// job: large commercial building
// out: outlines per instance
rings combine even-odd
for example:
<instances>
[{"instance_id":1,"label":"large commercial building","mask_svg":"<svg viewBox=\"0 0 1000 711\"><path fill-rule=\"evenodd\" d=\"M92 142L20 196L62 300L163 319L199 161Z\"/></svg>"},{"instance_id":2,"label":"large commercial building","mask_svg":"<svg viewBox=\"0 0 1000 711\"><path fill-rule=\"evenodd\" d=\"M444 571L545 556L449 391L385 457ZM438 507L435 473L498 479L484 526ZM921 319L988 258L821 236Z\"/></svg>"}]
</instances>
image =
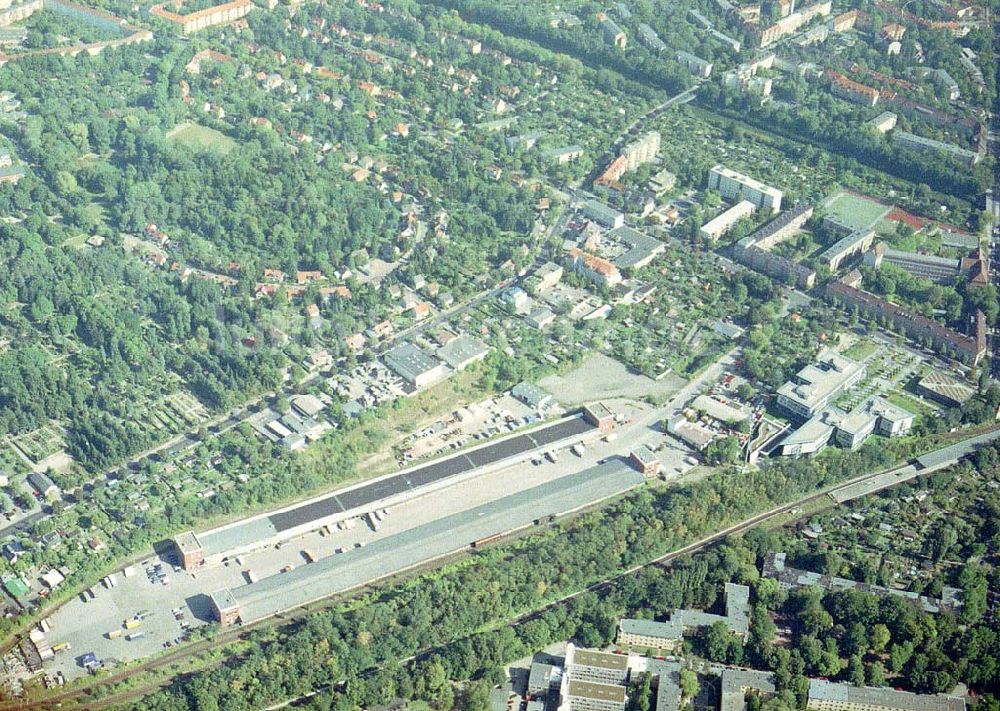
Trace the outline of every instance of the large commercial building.
<instances>
[{"instance_id":1,"label":"large commercial building","mask_svg":"<svg viewBox=\"0 0 1000 711\"><path fill-rule=\"evenodd\" d=\"M411 343L404 343L388 351L383 356L386 366L408 383L417 388L424 387L442 378L446 375L444 364L430 356L417 346Z\"/></svg>"},{"instance_id":2,"label":"large commercial building","mask_svg":"<svg viewBox=\"0 0 1000 711\"><path fill-rule=\"evenodd\" d=\"M699 232L703 238L714 242L727 232L740 220L752 215L757 208L755 204L746 200L741 200L702 226Z\"/></svg>"},{"instance_id":3,"label":"large commercial building","mask_svg":"<svg viewBox=\"0 0 1000 711\"><path fill-rule=\"evenodd\" d=\"M807 456L817 453L827 445L834 433L834 427L826 421L825 415L821 412L808 420L786 437L781 443L781 456Z\"/></svg>"},{"instance_id":4,"label":"large commercial building","mask_svg":"<svg viewBox=\"0 0 1000 711\"><path fill-rule=\"evenodd\" d=\"M226 588L214 592L210 594L210 598L215 619L223 626L234 624L237 622L240 616L240 610L239 605L234 595L230 589Z\"/></svg>"},{"instance_id":5,"label":"large commercial building","mask_svg":"<svg viewBox=\"0 0 1000 711\"><path fill-rule=\"evenodd\" d=\"M813 417L828 406L836 397L863 379L865 372L865 366L830 349L825 349L818 357L816 363L804 367L794 378L779 388L777 401L779 405L796 416L809 419Z\"/></svg>"},{"instance_id":6,"label":"large commercial building","mask_svg":"<svg viewBox=\"0 0 1000 711\"><path fill-rule=\"evenodd\" d=\"M893 144L911 150L941 154L955 159L967 166L972 166L978 163L982 157L979 153L948 143L920 136L896 129L892 135Z\"/></svg>"},{"instance_id":7,"label":"large commercial building","mask_svg":"<svg viewBox=\"0 0 1000 711\"><path fill-rule=\"evenodd\" d=\"M909 312L900 306L849 285L842 280L829 283L824 291L827 300L842 307L855 308L865 317L883 319L913 340L927 343L941 354L968 364L977 364L987 352L985 316L980 312L976 315L975 336L967 336L919 314Z\"/></svg>"},{"instance_id":8,"label":"large commercial building","mask_svg":"<svg viewBox=\"0 0 1000 711\"><path fill-rule=\"evenodd\" d=\"M811 711L966 711L965 699L941 694L935 695L922 695L886 687L857 687L851 684L831 682L823 679L810 679L807 708Z\"/></svg>"},{"instance_id":9,"label":"large commercial building","mask_svg":"<svg viewBox=\"0 0 1000 711\"><path fill-rule=\"evenodd\" d=\"M752 178L729 169L721 165L717 165L709 172L708 188L718 191L724 199L733 201L740 200L748 200L759 208L769 210L773 213L780 212L783 193Z\"/></svg>"}]
</instances>

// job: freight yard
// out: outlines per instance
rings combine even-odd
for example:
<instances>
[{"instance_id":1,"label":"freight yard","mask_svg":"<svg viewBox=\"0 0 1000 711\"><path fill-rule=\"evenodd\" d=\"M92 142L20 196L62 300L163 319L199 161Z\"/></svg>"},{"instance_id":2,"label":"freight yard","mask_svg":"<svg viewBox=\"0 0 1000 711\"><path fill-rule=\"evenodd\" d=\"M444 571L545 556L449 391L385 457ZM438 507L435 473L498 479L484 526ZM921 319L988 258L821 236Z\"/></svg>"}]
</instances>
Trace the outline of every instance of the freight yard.
<instances>
[{"instance_id":1,"label":"freight yard","mask_svg":"<svg viewBox=\"0 0 1000 711\"><path fill-rule=\"evenodd\" d=\"M609 408L599 404L573 415L395 473L210 531L180 534L159 556L146 559L75 599L50 616L48 637L69 647L45 665L49 674L70 680L97 668L115 666L151 656L184 640L192 629L214 622L247 624L377 580L596 503L641 484L646 477L641 471L677 473L692 465L684 460L688 452L669 441L656 425L662 413L644 405Z\"/></svg>"}]
</instances>

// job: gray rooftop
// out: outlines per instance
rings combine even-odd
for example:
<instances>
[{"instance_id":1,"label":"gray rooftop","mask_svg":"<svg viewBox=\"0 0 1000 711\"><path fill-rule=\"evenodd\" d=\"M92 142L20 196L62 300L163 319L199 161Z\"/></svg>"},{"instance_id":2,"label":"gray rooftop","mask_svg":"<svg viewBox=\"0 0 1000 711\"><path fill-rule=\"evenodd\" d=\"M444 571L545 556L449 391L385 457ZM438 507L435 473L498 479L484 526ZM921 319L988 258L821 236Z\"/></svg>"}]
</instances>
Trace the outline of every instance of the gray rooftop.
<instances>
[{"instance_id":1,"label":"gray rooftop","mask_svg":"<svg viewBox=\"0 0 1000 711\"><path fill-rule=\"evenodd\" d=\"M742 711L745 707L745 695L748 690L754 690L768 694L773 694L776 690L772 673L750 670L724 668L721 675L721 692L720 711Z\"/></svg>"},{"instance_id":2,"label":"gray rooftop","mask_svg":"<svg viewBox=\"0 0 1000 711\"><path fill-rule=\"evenodd\" d=\"M964 699L943 695L925 695L902 691L884 687L858 687L848 684L836 683L820 679L811 679L809 686L809 700L849 703L864 708L875 708L898 709L902 711L963 711L966 707Z\"/></svg>"},{"instance_id":3,"label":"gray rooftop","mask_svg":"<svg viewBox=\"0 0 1000 711\"><path fill-rule=\"evenodd\" d=\"M404 343L386 352L383 357L386 365L401 377L411 382L437 368L441 364L417 346L411 343Z\"/></svg>"},{"instance_id":4,"label":"gray rooftop","mask_svg":"<svg viewBox=\"0 0 1000 711\"><path fill-rule=\"evenodd\" d=\"M459 369L475 359L483 357L488 353L489 349L485 343L467 334L462 334L437 350L437 355L454 369Z\"/></svg>"},{"instance_id":5,"label":"gray rooftop","mask_svg":"<svg viewBox=\"0 0 1000 711\"><path fill-rule=\"evenodd\" d=\"M627 245L628 249L621 255L613 260L614 265L621 269L633 267L649 259L665 250L666 244L630 227L623 226L609 231L608 236L613 238Z\"/></svg>"},{"instance_id":6,"label":"gray rooftop","mask_svg":"<svg viewBox=\"0 0 1000 711\"><path fill-rule=\"evenodd\" d=\"M643 619L621 618L619 622L619 628L623 633L674 641L680 640L683 635L683 630L677 619L661 622Z\"/></svg>"},{"instance_id":7,"label":"gray rooftop","mask_svg":"<svg viewBox=\"0 0 1000 711\"><path fill-rule=\"evenodd\" d=\"M624 705L625 701L625 687L620 685L606 684L594 682L578 680L570 680L568 687L568 696L590 699L600 701L618 703Z\"/></svg>"},{"instance_id":8,"label":"gray rooftop","mask_svg":"<svg viewBox=\"0 0 1000 711\"><path fill-rule=\"evenodd\" d=\"M221 611L230 610L237 607L238 603L231 589L226 588L212 592L210 596L215 607Z\"/></svg>"},{"instance_id":9,"label":"gray rooftop","mask_svg":"<svg viewBox=\"0 0 1000 711\"><path fill-rule=\"evenodd\" d=\"M645 477L618 461L612 461L437 520L400 533L376 539L364 547L325 557L308 566L300 566L286 573L277 574L234 590L245 623L265 618L281 611L347 590L467 547L472 541L530 525L540 517L571 511L627 490L642 483Z\"/></svg>"}]
</instances>

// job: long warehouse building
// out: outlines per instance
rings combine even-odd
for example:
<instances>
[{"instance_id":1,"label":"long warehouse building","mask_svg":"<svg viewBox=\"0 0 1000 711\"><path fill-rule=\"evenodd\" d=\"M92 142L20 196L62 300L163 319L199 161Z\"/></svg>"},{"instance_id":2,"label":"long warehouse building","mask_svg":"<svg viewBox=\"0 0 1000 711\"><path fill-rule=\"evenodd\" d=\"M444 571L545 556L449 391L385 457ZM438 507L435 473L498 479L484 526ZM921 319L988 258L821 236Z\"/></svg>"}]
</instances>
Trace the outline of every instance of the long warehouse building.
<instances>
[{"instance_id":1,"label":"long warehouse building","mask_svg":"<svg viewBox=\"0 0 1000 711\"><path fill-rule=\"evenodd\" d=\"M185 532L174 538L174 546L185 569L218 562L227 557L260 549L304 534L335 522L361 515L376 507L381 508L454 483L461 477L473 476L500 465L509 465L543 448L565 446L574 441L600 436L607 426L597 418L594 408L587 408L583 414L566 417L546 426L484 444L452 456L374 479L267 514L250 518L202 533Z\"/></svg>"},{"instance_id":2,"label":"long warehouse building","mask_svg":"<svg viewBox=\"0 0 1000 711\"><path fill-rule=\"evenodd\" d=\"M403 532L375 540L365 546L319 559L314 563L268 577L253 583L214 593L212 599L227 600L225 609L216 608L215 615L231 622L237 617L245 624L375 581L467 548L474 543L528 527L551 516L569 513L626 491L642 483L646 478L622 460L614 460L427 523Z\"/></svg>"}]
</instances>

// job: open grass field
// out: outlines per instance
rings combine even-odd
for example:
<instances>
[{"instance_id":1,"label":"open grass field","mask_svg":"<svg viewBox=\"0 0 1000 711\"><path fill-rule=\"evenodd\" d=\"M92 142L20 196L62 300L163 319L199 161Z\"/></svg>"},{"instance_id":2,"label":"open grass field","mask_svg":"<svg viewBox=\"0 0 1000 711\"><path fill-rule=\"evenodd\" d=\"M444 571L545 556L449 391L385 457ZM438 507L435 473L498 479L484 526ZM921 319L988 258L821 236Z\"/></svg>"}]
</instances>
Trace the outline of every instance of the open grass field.
<instances>
[{"instance_id":1,"label":"open grass field","mask_svg":"<svg viewBox=\"0 0 1000 711\"><path fill-rule=\"evenodd\" d=\"M860 227L866 227L872 225L889 212L891 208L877 202L849 192L842 191L835 194L828 199L825 205L827 212L840 218L845 221Z\"/></svg>"},{"instance_id":2,"label":"open grass field","mask_svg":"<svg viewBox=\"0 0 1000 711\"><path fill-rule=\"evenodd\" d=\"M225 155L235 148L236 142L219 131L193 122L184 122L171 129L167 134L167 139L185 145L196 150L209 150Z\"/></svg>"}]
</instances>

